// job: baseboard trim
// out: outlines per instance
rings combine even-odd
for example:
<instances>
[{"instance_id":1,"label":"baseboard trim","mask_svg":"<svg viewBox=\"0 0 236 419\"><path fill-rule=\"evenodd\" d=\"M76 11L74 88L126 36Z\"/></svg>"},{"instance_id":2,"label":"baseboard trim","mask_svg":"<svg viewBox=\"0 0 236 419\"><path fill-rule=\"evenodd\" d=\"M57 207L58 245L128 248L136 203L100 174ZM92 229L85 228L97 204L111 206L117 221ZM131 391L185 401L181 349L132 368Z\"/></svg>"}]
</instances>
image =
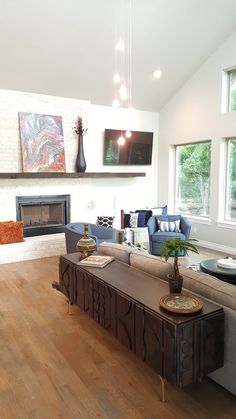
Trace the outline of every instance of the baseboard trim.
<instances>
[{"instance_id":1,"label":"baseboard trim","mask_svg":"<svg viewBox=\"0 0 236 419\"><path fill-rule=\"evenodd\" d=\"M225 253L231 255L236 255L236 248L231 247L223 245L210 242L198 240L197 244L196 245L201 247L208 248L212 250L214 250Z\"/></svg>"}]
</instances>

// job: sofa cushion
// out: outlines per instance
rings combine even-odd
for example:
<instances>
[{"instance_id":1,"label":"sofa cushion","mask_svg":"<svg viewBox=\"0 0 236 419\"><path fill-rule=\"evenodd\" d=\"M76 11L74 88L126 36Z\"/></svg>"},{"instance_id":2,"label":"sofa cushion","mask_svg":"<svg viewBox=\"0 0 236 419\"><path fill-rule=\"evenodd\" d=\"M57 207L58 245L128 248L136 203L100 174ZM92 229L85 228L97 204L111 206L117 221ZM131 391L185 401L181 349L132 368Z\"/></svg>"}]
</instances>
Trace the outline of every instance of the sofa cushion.
<instances>
[{"instance_id":1,"label":"sofa cushion","mask_svg":"<svg viewBox=\"0 0 236 419\"><path fill-rule=\"evenodd\" d=\"M99 244L98 250L98 254L104 255L113 256L118 260L127 264L131 263L130 262L130 254L132 250L132 248L128 246L123 246L122 244L114 243L103 242Z\"/></svg>"},{"instance_id":2,"label":"sofa cushion","mask_svg":"<svg viewBox=\"0 0 236 419\"><path fill-rule=\"evenodd\" d=\"M158 277L159 278L167 280L167 274L172 273L172 264L161 260L157 257L149 254L136 251L132 251L130 255L130 265L145 272L153 275Z\"/></svg>"},{"instance_id":3,"label":"sofa cushion","mask_svg":"<svg viewBox=\"0 0 236 419\"><path fill-rule=\"evenodd\" d=\"M211 300L217 304L226 306L236 311L236 286L222 281L217 278L207 274L200 271L193 271L184 267L180 267L180 273L184 276L183 284L183 288L185 288Z\"/></svg>"}]
</instances>

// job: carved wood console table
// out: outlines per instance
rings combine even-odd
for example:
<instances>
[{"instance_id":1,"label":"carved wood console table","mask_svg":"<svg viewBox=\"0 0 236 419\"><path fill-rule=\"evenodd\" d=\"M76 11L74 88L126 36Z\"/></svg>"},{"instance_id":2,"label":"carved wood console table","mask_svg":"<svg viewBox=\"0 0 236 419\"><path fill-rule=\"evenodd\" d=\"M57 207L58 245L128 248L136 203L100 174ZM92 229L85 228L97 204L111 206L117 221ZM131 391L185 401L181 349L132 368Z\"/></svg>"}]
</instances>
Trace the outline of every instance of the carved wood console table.
<instances>
[{"instance_id":1,"label":"carved wood console table","mask_svg":"<svg viewBox=\"0 0 236 419\"><path fill-rule=\"evenodd\" d=\"M162 401L164 401L164 384L165 380L178 387L183 387L189 384L201 381L204 376L218 368L223 366L224 352L224 313L222 308L203 299L203 311L190 315L180 315L165 311L159 307L160 297L168 293L168 283L115 260L104 268L82 267L76 264L81 256L77 253L60 257L60 267L59 288L61 292L67 296L70 304L76 304L103 327L159 374L162 385Z\"/></svg>"}]
</instances>

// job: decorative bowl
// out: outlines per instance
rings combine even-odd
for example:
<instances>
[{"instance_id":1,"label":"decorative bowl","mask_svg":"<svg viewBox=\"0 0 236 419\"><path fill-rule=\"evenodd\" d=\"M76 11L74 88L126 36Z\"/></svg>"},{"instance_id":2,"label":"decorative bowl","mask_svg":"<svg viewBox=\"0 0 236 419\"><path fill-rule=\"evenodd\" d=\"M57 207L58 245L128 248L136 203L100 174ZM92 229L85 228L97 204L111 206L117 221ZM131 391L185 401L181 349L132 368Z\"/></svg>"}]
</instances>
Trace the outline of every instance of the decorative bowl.
<instances>
[{"instance_id":1,"label":"decorative bowl","mask_svg":"<svg viewBox=\"0 0 236 419\"><path fill-rule=\"evenodd\" d=\"M228 259L218 259L217 262L218 267L226 269L236 269L236 260L235 260L231 258L226 258Z\"/></svg>"}]
</instances>

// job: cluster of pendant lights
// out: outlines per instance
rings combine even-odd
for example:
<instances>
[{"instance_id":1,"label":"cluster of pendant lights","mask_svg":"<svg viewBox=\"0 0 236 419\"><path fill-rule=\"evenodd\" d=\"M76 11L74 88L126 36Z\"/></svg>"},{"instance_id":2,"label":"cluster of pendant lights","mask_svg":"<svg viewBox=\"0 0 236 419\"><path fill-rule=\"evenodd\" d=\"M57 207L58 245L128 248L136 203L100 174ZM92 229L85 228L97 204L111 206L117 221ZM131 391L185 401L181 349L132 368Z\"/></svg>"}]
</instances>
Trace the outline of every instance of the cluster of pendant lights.
<instances>
[{"instance_id":1,"label":"cluster of pendant lights","mask_svg":"<svg viewBox=\"0 0 236 419\"><path fill-rule=\"evenodd\" d=\"M130 113L132 109L131 102L131 28L131 20L132 4L132 0L129 0L128 5L129 10L124 10L124 0L120 0L120 10L121 18L123 25L123 33L124 37L121 36L122 28L122 24L120 24L120 29L119 37L115 46L115 72L113 76L113 81L115 89L115 97L112 103L112 106L117 108L121 106L127 108L128 114L128 127L123 137L122 131L117 143L121 145L125 144L125 138L130 138L132 134L129 127ZM127 24L125 26L125 20ZM126 5L127 8L127 2Z\"/></svg>"},{"instance_id":2,"label":"cluster of pendant lights","mask_svg":"<svg viewBox=\"0 0 236 419\"><path fill-rule=\"evenodd\" d=\"M127 108L128 126L124 136L122 133L118 139L118 145L124 145L127 139L129 139L132 135L130 128L130 119L132 110L131 93L131 87L132 83L131 76L132 75L131 60L132 50L131 52L132 22L132 4L133 0L119 0L119 13L116 14L117 18L120 13L120 23L116 34L115 55L115 72L113 76L113 79L115 95L112 106L117 108L121 106ZM158 81L162 75L162 71L160 69L156 69L153 73L153 78ZM116 4L118 5L118 0Z\"/></svg>"}]
</instances>

